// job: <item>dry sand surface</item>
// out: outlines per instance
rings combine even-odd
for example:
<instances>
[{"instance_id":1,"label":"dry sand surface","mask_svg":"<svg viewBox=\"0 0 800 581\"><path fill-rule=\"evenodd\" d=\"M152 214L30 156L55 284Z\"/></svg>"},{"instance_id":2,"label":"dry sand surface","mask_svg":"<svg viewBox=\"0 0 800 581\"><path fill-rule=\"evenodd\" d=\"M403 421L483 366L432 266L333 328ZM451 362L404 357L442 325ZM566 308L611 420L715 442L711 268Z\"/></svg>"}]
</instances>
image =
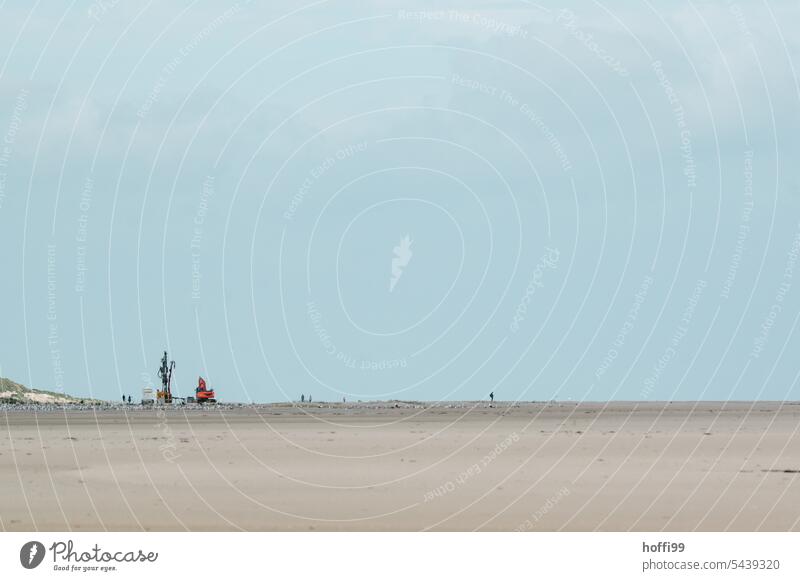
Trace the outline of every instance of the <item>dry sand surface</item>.
<instances>
[{"instance_id":1,"label":"dry sand surface","mask_svg":"<svg viewBox=\"0 0 800 581\"><path fill-rule=\"evenodd\" d=\"M0 411L0 527L5 530L417 530L799 530L800 509L800 405L761 402L724 404L703 402L663 404L496 404L456 404L452 406L327 405L242 407L238 409L94 411Z\"/></svg>"}]
</instances>

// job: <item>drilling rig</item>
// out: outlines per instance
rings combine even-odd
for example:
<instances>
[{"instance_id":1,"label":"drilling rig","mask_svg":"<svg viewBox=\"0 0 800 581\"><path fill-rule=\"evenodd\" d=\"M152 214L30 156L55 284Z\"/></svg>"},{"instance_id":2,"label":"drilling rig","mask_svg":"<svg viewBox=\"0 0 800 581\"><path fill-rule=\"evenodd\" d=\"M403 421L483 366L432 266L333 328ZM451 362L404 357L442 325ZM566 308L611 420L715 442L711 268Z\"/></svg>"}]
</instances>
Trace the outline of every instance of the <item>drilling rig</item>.
<instances>
[{"instance_id":1,"label":"drilling rig","mask_svg":"<svg viewBox=\"0 0 800 581\"><path fill-rule=\"evenodd\" d=\"M173 400L171 389L171 383L173 371L175 367L175 361L168 362L168 356L166 350L164 352L158 374L162 381L162 389L157 392L157 402L160 404L171 404Z\"/></svg>"}]
</instances>

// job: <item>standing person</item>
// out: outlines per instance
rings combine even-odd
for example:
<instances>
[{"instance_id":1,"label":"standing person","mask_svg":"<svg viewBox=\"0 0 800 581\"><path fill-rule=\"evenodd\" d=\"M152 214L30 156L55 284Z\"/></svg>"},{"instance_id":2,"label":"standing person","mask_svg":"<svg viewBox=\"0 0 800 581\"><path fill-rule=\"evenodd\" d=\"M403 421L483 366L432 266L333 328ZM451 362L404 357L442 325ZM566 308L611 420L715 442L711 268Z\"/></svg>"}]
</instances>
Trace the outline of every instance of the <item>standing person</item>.
<instances>
[{"instance_id":1,"label":"standing person","mask_svg":"<svg viewBox=\"0 0 800 581\"><path fill-rule=\"evenodd\" d=\"M305 402L305 398L304 394L301 394L301 403L304 403Z\"/></svg>"},{"instance_id":2,"label":"standing person","mask_svg":"<svg viewBox=\"0 0 800 581\"><path fill-rule=\"evenodd\" d=\"M123 393L122 398L122 403L125 404L126 402L126 397Z\"/></svg>"},{"instance_id":3,"label":"standing person","mask_svg":"<svg viewBox=\"0 0 800 581\"><path fill-rule=\"evenodd\" d=\"M489 395L490 399L490 405L493 404L494 398L494 394L492 391Z\"/></svg>"},{"instance_id":4,"label":"standing person","mask_svg":"<svg viewBox=\"0 0 800 581\"><path fill-rule=\"evenodd\" d=\"M127 400L128 404L131 404L132 402L132 400L131 395L128 395Z\"/></svg>"}]
</instances>

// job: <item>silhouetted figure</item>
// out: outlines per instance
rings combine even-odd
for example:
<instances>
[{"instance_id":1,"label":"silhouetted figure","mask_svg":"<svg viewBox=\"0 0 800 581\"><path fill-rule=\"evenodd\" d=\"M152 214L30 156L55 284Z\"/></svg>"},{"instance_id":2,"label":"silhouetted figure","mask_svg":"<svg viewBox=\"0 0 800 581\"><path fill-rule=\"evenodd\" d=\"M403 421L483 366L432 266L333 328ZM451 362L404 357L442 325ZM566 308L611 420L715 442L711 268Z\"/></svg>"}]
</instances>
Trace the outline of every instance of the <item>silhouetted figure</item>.
<instances>
[{"instance_id":1,"label":"silhouetted figure","mask_svg":"<svg viewBox=\"0 0 800 581\"><path fill-rule=\"evenodd\" d=\"M123 393L122 400L123 405L125 402L126 404L126 397Z\"/></svg>"},{"instance_id":2,"label":"silhouetted figure","mask_svg":"<svg viewBox=\"0 0 800 581\"><path fill-rule=\"evenodd\" d=\"M494 394L492 391L489 395L490 399L490 405L493 404L494 398Z\"/></svg>"},{"instance_id":3,"label":"silhouetted figure","mask_svg":"<svg viewBox=\"0 0 800 581\"><path fill-rule=\"evenodd\" d=\"M305 398L304 394L301 394L301 403L304 403L305 402Z\"/></svg>"},{"instance_id":4,"label":"silhouetted figure","mask_svg":"<svg viewBox=\"0 0 800 581\"><path fill-rule=\"evenodd\" d=\"M132 399L130 395L128 395L127 400L128 404L131 404L132 403Z\"/></svg>"}]
</instances>

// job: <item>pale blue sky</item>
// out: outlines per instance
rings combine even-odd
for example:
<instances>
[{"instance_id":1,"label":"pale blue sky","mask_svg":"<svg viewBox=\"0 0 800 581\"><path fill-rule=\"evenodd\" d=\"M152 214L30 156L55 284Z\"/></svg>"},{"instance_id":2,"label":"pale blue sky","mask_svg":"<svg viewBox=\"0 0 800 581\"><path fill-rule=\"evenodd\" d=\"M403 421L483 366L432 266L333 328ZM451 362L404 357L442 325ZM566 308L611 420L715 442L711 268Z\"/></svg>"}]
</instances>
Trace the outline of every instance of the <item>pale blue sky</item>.
<instances>
[{"instance_id":1,"label":"pale blue sky","mask_svg":"<svg viewBox=\"0 0 800 581\"><path fill-rule=\"evenodd\" d=\"M37 387L113 399L152 383L164 347L177 362L177 392L186 395L202 373L226 400L280 401L311 393L315 399L478 399L493 391L498 399L797 399L800 224L800 154L799 7L794 1L636 3L428 2L141 2L101 0L66 3L5 2L0 9L0 310L0 375Z\"/></svg>"}]
</instances>

